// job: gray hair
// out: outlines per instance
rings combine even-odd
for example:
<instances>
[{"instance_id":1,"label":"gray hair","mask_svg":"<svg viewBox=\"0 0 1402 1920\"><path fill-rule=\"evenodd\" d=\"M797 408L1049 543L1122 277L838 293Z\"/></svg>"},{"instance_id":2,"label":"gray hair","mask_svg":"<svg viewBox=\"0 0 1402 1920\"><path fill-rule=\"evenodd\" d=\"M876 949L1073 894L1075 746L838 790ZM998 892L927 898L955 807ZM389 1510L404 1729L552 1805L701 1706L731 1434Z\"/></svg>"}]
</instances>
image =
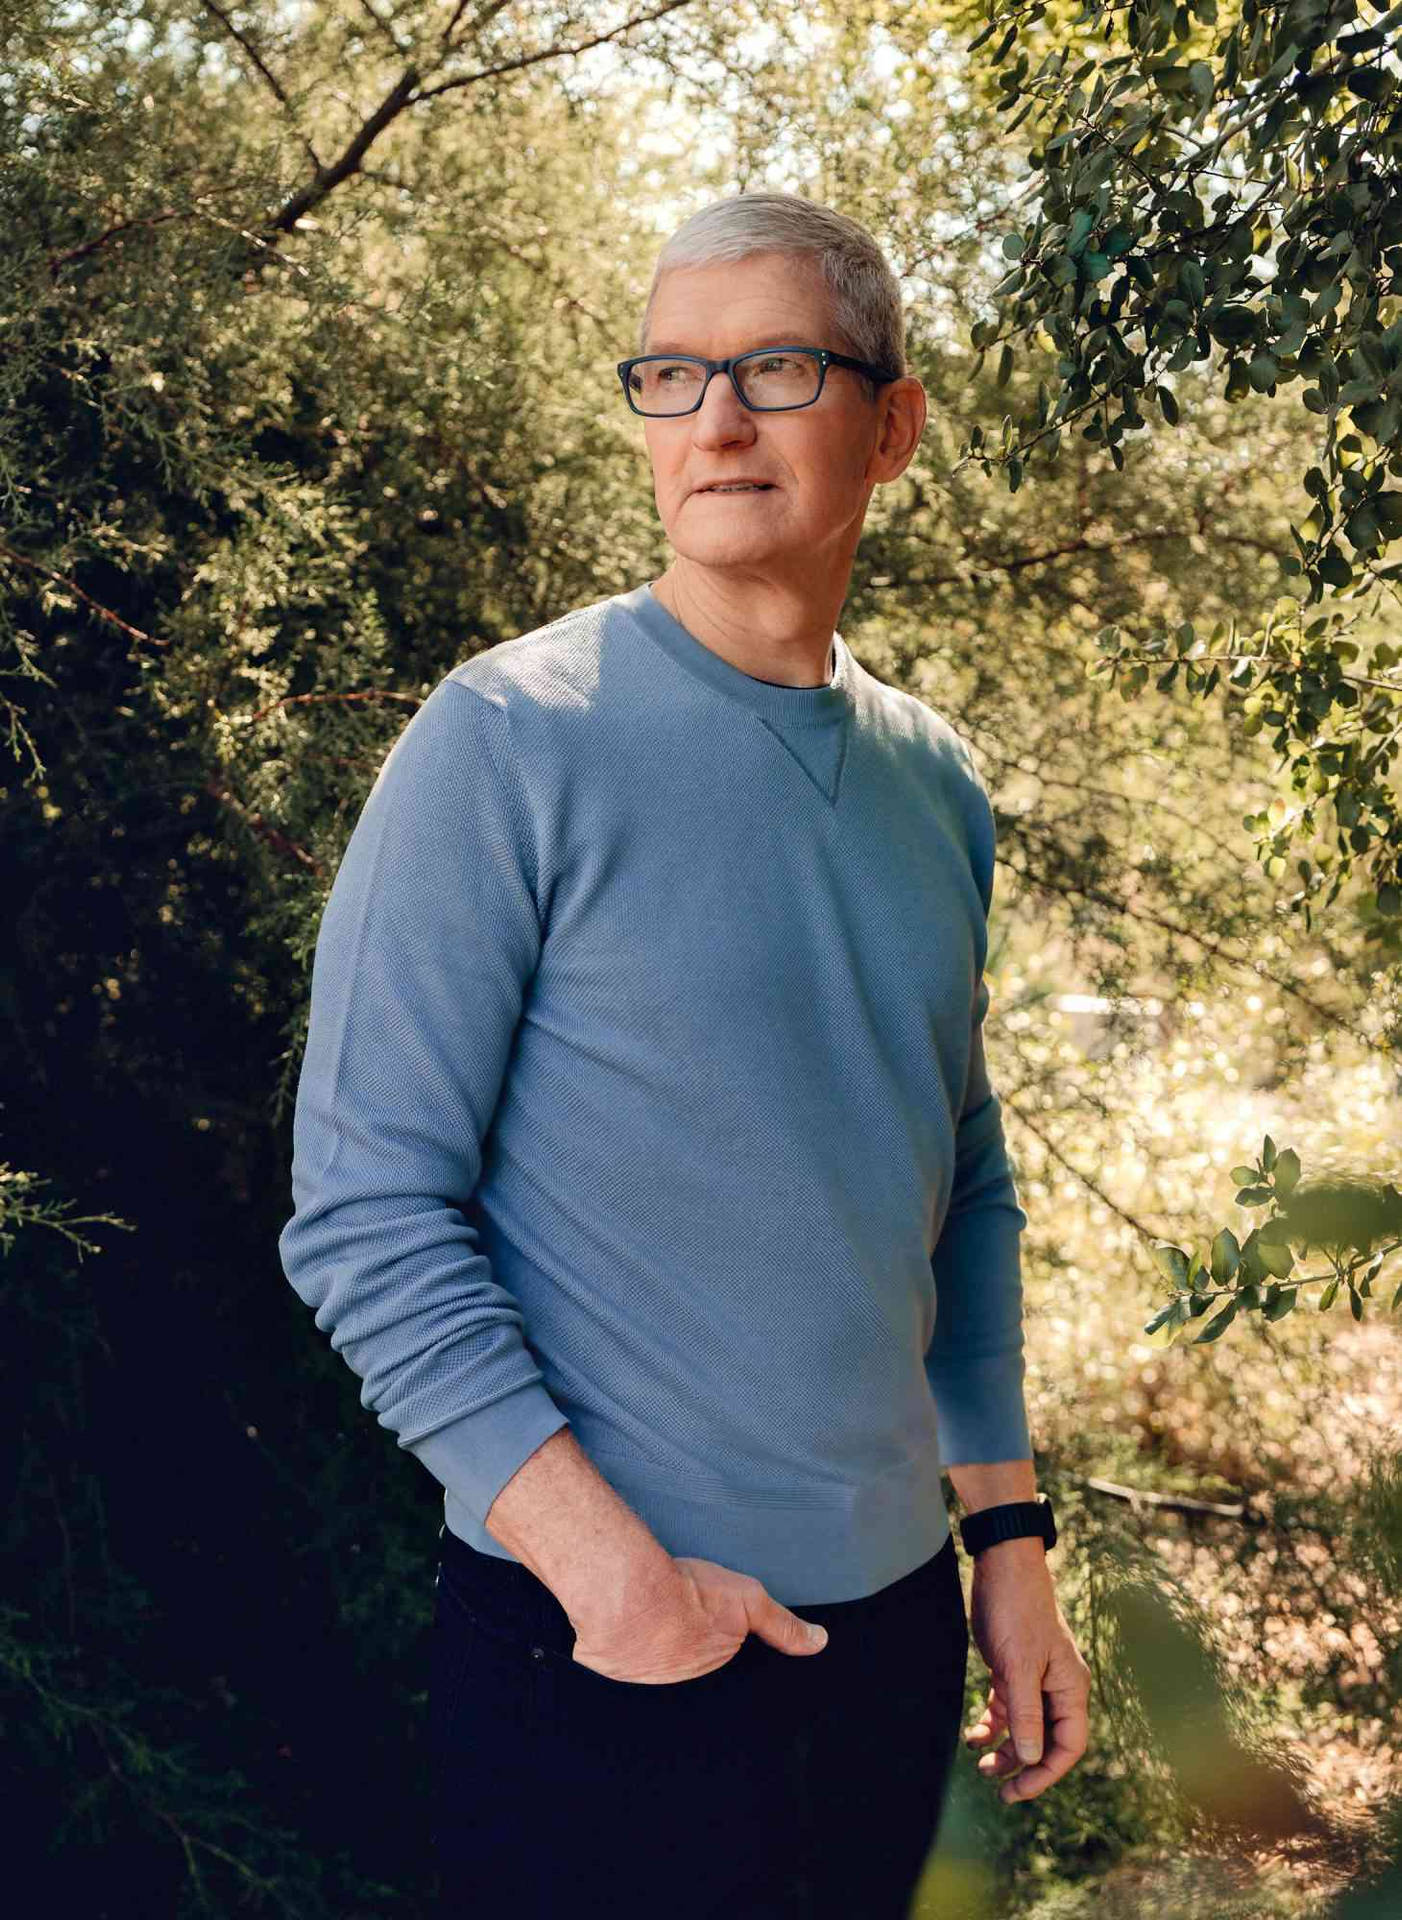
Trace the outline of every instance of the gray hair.
<instances>
[{"instance_id":1,"label":"gray hair","mask_svg":"<svg viewBox=\"0 0 1402 1920\"><path fill-rule=\"evenodd\" d=\"M835 339L820 343L903 375L907 372L904 317L899 283L874 237L851 217L795 194L746 192L707 204L689 217L664 244L657 259L639 334L639 352L644 352L660 277L667 269L731 263L756 253L771 251L812 257L818 262L828 291ZM874 398L877 384L862 377L868 398Z\"/></svg>"}]
</instances>

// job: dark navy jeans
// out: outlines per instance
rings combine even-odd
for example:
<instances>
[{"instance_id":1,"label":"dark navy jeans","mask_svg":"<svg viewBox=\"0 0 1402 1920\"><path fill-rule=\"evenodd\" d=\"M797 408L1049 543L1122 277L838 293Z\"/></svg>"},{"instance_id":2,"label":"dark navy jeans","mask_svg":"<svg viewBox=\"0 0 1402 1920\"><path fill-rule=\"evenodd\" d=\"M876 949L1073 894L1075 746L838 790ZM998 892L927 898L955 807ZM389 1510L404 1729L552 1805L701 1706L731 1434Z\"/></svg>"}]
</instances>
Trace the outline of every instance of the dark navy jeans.
<instances>
[{"instance_id":1,"label":"dark navy jeans","mask_svg":"<svg viewBox=\"0 0 1402 1920\"><path fill-rule=\"evenodd\" d=\"M953 1537L925 1564L870 1597L792 1608L829 1628L829 1642L817 1655L786 1655L751 1633L726 1665L683 1683L640 1683L611 1679L573 1661L574 1627L551 1591L523 1565L479 1553L445 1528L441 1537L429 1687L434 1843L443 1920L865 1920L905 1920L936 1833L960 1730L969 1635Z\"/></svg>"}]
</instances>

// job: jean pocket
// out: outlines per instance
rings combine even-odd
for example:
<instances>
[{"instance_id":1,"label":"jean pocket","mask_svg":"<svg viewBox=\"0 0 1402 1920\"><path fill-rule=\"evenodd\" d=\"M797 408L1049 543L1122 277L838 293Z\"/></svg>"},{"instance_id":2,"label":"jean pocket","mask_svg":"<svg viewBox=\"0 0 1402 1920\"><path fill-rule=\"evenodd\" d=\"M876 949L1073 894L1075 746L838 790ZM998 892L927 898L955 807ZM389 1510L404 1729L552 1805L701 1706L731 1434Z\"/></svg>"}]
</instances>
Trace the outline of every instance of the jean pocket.
<instances>
[{"instance_id":1,"label":"jean pocket","mask_svg":"<svg viewBox=\"0 0 1402 1920\"><path fill-rule=\"evenodd\" d=\"M717 1690L734 1679L741 1666L748 1667L753 1657L754 1635L746 1637L729 1659L703 1673L676 1680L643 1681L606 1675L574 1658L573 1651L561 1654L546 1650L546 1663L566 1670L585 1684L609 1690L616 1695L651 1696L657 1699L686 1697L691 1698Z\"/></svg>"}]
</instances>

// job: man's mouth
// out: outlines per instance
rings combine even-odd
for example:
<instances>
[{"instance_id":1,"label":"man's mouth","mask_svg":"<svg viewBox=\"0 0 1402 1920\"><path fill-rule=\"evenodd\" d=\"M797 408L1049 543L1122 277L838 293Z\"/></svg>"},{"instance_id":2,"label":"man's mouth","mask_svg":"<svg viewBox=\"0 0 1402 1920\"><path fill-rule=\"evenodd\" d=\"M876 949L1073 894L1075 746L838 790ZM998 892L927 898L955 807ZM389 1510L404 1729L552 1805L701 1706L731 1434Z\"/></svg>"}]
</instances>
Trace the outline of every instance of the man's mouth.
<instances>
[{"instance_id":1,"label":"man's mouth","mask_svg":"<svg viewBox=\"0 0 1402 1920\"><path fill-rule=\"evenodd\" d=\"M723 483L697 489L702 493L728 494L735 493L748 493L773 490L771 483Z\"/></svg>"}]
</instances>

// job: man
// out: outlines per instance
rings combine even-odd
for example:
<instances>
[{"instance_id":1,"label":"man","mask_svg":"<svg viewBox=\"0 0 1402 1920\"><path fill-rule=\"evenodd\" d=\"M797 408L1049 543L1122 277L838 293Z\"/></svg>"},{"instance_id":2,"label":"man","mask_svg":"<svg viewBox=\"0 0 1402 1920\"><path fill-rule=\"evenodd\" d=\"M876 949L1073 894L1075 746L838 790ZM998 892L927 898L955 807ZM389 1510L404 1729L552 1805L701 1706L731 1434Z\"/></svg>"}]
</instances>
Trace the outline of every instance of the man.
<instances>
[{"instance_id":1,"label":"man","mask_svg":"<svg viewBox=\"0 0 1402 1920\"><path fill-rule=\"evenodd\" d=\"M444 1912L891 1920L906 1912L934 1835L962 1711L968 1628L940 1475L949 1470L976 1550L971 1620L994 1683L973 1741L1006 1801L1038 1794L1085 1750L1088 1674L1054 1599L1023 1401L1019 1207L981 1044L994 816L968 750L942 717L864 671L835 629L870 495L908 466L927 417L923 386L906 372L899 288L871 236L844 216L788 195L743 195L702 208L663 249L623 395L642 418L660 516L675 557L661 577L490 649L450 671L395 742L353 833L320 929L294 1138L295 1212L279 1241L288 1278L364 1384L361 1398L446 1489L430 1699Z\"/></svg>"}]
</instances>

